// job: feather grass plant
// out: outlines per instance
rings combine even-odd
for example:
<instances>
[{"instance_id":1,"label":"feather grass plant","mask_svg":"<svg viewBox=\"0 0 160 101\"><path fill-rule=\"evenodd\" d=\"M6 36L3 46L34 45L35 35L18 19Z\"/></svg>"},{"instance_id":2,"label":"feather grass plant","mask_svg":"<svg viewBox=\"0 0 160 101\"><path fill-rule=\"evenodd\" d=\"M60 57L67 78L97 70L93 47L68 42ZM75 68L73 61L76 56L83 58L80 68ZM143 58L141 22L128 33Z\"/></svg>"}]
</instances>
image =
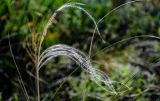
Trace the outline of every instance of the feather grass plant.
<instances>
[{"instance_id":1,"label":"feather grass plant","mask_svg":"<svg viewBox=\"0 0 160 101\"><path fill-rule=\"evenodd\" d=\"M101 83L103 83L111 88L112 92L115 94L117 93L112 85L112 83L108 76L107 77L104 73L97 71L99 70L94 69L86 55L82 52L76 49L66 45L54 45L48 48L41 53L41 49L43 41L47 33L47 31L49 27L55 20L56 15L60 12L61 12L67 8L74 8L78 9L82 11L89 16L89 17L93 22L95 25L95 27L101 39L104 41L98 29L96 22L89 12L88 12L83 8L81 6L85 5L81 3L66 3L57 9L53 14L49 20L47 24L44 28L44 30L41 36L39 43L38 51L36 52L37 56L36 61L36 79L37 97L37 101L40 101L40 97L39 74L39 70L40 70L42 66L52 59L58 56L63 55L70 57L72 59L79 64L81 68L87 72L88 72L92 80L100 86L101 86L102 88ZM104 88L107 92L108 90Z\"/></svg>"},{"instance_id":2,"label":"feather grass plant","mask_svg":"<svg viewBox=\"0 0 160 101\"><path fill-rule=\"evenodd\" d=\"M113 12L117 10L121 7L131 3L143 1L141 0L135 0L123 4L115 8L108 13L98 21L98 23L96 23L96 22L92 16L83 8L81 6L85 5L81 3L67 3L63 5L55 11L49 20L46 26L45 26L43 34L41 38L38 54L38 59L37 66L36 68L38 72L37 73L37 79L39 76L38 71L49 61L54 58L58 56L64 55L70 58L76 62L82 69L88 73L92 81L94 82L102 88L108 92L117 95L117 91L115 89L113 85L113 83L117 83L121 84L121 82L114 81L110 80L110 78L103 72L94 68L91 63L90 60L91 53L91 49L95 32L96 30L103 42L105 42L102 37L98 29L98 28L97 24L98 24L106 17ZM48 29L52 22L54 22L55 18L57 14L65 9L66 8L76 8L85 12L94 23L95 25L95 29L93 33L93 36L91 42L90 48L89 57L88 57L82 52L81 51L69 46L65 45L54 45L48 48L41 53L43 54L40 54L40 51L42 43L44 38L47 33L47 29ZM140 36L130 37L130 38L122 40L111 45L110 47L121 42L132 39L133 38L142 37L146 37L155 38L159 39L159 37L148 35L142 35ZM102 86L103 84L107 86L108 87L107 89L103 86ZM130 88L123 84L122 85L128 88ZM37 83L37 86L38 86L39 83ZM102 49L101 53L103 51ZM36 81L38 82L40 80Z\"/></svg>"},{"instance_id":3,"label":"feather grass plant","mask_svg":"<svg viewBox=\"0 0 160 101\"><path fill-rule=\"evenodd\" d=\"M101 19L100 19L97 24L95 20L89 12L85 10L82 6L86 5L85 4L73 2L74 3L67 3L58 8L52 15L44 28L44 29L41 35L40 34L40 39L37 38L38 42L37 49L35 49L34 59L31 60L35 60L36 67L35 65L36 73L36 92L37 92L36 96L36 100L39 101L40 101L40 87L39 80L40 82L39 72L43 66L53 59L54 58L60 56L66 56L73 60L74 61L86 72L87 72L90 77L90 79L107 92L110 93L117 95L117 92L113 85L113 83L121 83L116 81L112 81L104 72L94 68L90 60L93 41L95 32L97 31L98 35L99 35L103 42L105 42L101 35L97 25L98 24L107 16L114 11L127 4L136 2L142 0L137 0L129 2L128 2L119 6L108 13ZM95 30L94 30L90 46L89 55L90 56L85 55L84 53L77 49L70 46L61 44L55 45L53 45L41 52L42 44L44 40L47 33L47 31L51 24L56 20L55 17L56 17L58 13L63 12L63 11L68 8L75 8L80 10L84 12L93 22L95 26ZM125 41L128 40L139 37L147 37L158 38L159 40L159 37L152 36L148 35L140 35L142 36L137 36L126 39L124 39L113 44L109 46L94 54L95 55L110 47L111 47L114 45ZM30 100L26 90L22 82L20 82L20 84L23 90L28 101ZM17 70L19 74L20 81L22 81L21 75L18 69L17 68ZM12 51L10 46L11 54L12 52L12 57L14 57ZM123 85L125 86L128 88L130 88L126 86L127 85ZM17 63L14 60L15 64ZM18 68L17 65L15 66ZM28 53L30 53L29 51Z\"/></svg>"}]
</instances>

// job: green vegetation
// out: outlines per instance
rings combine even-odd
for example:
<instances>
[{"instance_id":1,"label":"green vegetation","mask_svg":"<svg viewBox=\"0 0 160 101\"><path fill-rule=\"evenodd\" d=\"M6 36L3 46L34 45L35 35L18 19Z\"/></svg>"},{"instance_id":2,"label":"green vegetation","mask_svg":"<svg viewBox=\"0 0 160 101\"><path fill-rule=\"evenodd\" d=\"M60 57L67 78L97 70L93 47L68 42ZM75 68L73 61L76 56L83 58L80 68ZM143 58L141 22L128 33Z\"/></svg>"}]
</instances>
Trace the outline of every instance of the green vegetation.
<instances>
[{"instance_id":1,"label":"green vegetation","mask_svg":"<svg viewBox=\"0 0 160 101\"><path fill-rule=\"evenodd\" d=\"M39 99L42 101L120 101L159 101L160 99L160 51L160 38L158 37L160 34L160 9L159 0L154 0L130 1L130 3L126 0L64 0L13 0L1 0L0 3L0 79L0 101L23 101L27 100L34 101ZM93 42L92 41L92 36L95 32ZM90 49L91 41L93 46ZM44 67L39 71L41 66ZM40 95L36 94L40 91ZM58 44L61 44L59 48ZM54 46L51 48L47 47Z\"/></svg>"}]
</instances>

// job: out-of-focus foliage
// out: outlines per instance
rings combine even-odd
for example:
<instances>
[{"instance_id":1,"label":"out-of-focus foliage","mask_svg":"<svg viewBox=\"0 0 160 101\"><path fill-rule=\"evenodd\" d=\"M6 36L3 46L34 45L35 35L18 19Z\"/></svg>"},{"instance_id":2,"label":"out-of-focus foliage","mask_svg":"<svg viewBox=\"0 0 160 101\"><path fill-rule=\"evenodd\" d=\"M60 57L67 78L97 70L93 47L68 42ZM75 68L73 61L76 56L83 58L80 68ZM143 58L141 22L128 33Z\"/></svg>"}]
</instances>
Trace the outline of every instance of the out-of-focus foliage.
<instances>
[{"instance_id":1,"label":"out-of-focus foliage","mask_svg":"<svg viewBox=\"0 0 160 101\"><path fill-rule=\"evenodd\" d=\"M138 35L153 35L160 36L160 0L142 0L144 1L130 4L122 7L105 18L98 26L103 37L107 41L104 45L98 35L95 35L93 46L92 55L97 54L92 58L95 67L104 70L112 79L123 83L130 88L125 88L119 84L115 84L115 88L120 88L120 91L117 96L108 94L95 84L90 81L86 73L78 69L68 78L66 77L78 66L67 58L63 57L57 58L42 69L40 74L41 78L41 95L42 99L47 100L51 99L52 96L55 95L54 99L57 101L62 100L70 100L75 101L83 99L83 95L86 96L86 101L95 100L101 100L108 101L112 100L127 101L133 100L134 101L155 101L160 99L160 71L159 67L160 47L159 40L155 40L148 38L138 38L118 44L109 49L106 49L98 55L96 52L109 45L122 39ZM37 33L41 33L49 18L58 7L67 2L78 2L86 4L84 7L97 21L110 11L121 4L127 2L127 0L106 0L33 0L0 0L0 100L24 100L23 94L19 86L17 77L18 75L14 64L11 57L8 45L8 35L9 33L14 55L21 72L24 83L32 100L34 100L35 94L34 79L34 66L29 57L23 44L27 36L31 42L31 33L37 35ZM45 48L51 45L59 43L68 44L73 46L87 53L88 52L92 34L94 30L93 22L81 11L74 9L67 9L55 19L58 20L53 24L49 30L42 48ZM129 80L127 79L135 73L137 74ZM60 89L58 88L64 80L66 80Z\"/></svg>"}]
</instances>

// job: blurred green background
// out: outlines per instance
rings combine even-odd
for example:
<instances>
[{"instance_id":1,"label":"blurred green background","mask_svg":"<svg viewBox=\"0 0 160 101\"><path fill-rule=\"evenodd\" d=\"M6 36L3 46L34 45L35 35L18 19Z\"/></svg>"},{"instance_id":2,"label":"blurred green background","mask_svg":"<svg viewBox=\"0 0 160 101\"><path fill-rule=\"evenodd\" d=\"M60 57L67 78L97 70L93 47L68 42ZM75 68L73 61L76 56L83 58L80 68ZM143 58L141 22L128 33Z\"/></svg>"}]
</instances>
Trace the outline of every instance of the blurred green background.
<instances>
[{"instance_id":1,"label":"blurred green background","mask_svg":"<svg viewBox=\"0 0 160 101\"><path fill-rule=\"evenodd\" d=\"M155 38L139 37L121 42L118 44L108 47L114 43L124 39L140 35L149 35L160 36L160 0L144 0L141 2L132 3L121 7L117 10L106 17L98 26L102 36L106 43L103 43L100 37L96 33L93 43L91 58L94 67L103 70L112 80L120 82L129 87L130 88L126 88L122 85L118 84L114 85L118 91L118 95L111 94L105 91L90 80L88 75L80 68L77 69L78 65L76 63L65 57L60 57L56 58L45 66L40 72L40 78L41 100L46 101L52 100L57 101L81 101L85 98L85 101L159 101L160 99L160 55L160 39ZM9 35L14 56L21 72L23 81L31 100L35 101L35 87L34 64L26 50L25 43L34 48L37 48L31 45L31 36L34 35L41 34L48 20L56 9L65 3L72 2L77 2L85 4L84 8L94 17L97 22L100 19L111 10L129 1L127 0L0 0L0 101L22 101L26 100L20 87L18 81L18 74L9 49L8 36ZM57 23L54 23L49 29L43 44L43 49L55 44L66 44L74 47L82 51L88 55L91 40L95 25L84 12L76 9L65 9L56 19ZM103 49L104 51L98 52Z\"/></svg>"}]
</instances>

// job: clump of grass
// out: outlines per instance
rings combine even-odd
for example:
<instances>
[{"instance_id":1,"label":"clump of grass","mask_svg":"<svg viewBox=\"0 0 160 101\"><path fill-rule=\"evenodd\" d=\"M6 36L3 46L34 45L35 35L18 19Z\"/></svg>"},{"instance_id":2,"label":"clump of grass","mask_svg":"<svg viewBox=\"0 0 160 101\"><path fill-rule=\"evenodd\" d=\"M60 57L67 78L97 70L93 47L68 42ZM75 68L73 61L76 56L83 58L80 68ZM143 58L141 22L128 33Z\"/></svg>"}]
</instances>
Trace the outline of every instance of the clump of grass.
<instances>
[{"instance_id":1,"label":"clump of grass","mask_svg":"<svg viewBox=\"0 0 160 101\"><path fill-rule=\"evenodd\" d=\"M38 49L36 53L37 54L36 61L36 79L37 97L37 101L40 101L40 97L39 80L39 72L40 68L50 60L54 58L55 57L62 55L65 55L69 57L75 61L87 72L88 72L91 77L91 79L97 83L98 85L102 87L101 84L102 83L103 83L111 88L112 92L113 91L115 95L116 93L116 92L114 88L110 79L105 75L98 71L94 69L89 60L84 53L76 49L69 46L63 45L54 45L48 48L44 51L43 51L41 55L41 47L44 39L47 33L47 31L49 27L55 20L56 15L60 12L61 12L67 8L74 8L78 9L82 11L89 16L89 17L93 22L98 33L102 40L104 41L98 29L96 21L94 19L89 12L88 12L83 8L81 6L85 5L81 3L66 3L57 9L53 14L44 28L44 30L41 36L39 43ZM109 91L105 89L106 88L103 88L107 91Z\"/></svg>"},{"instance_id":2,"label":"clump of grass","mask_svg":"<svg viewBox=\"0 0 160 101\"><path fill-rule=\"evenodd\" d=\"M42 68L42 66L55 57L62 55L65 55L69 57L75 61L87 72L88 72L92 80L96 82L98 85L102 85L100 84L103 83L109 86L111 86L111 88L116 95L116 92L112 85L111 84L110 79L105 75L98 71L99 70L94 69L88 57L82 52L72 47L65 45L54 45L48 48L41 53L41 50L42 44L47 33L47 31L50 25L55 21L55 16L56 18L57 14L61 12L67 8L75 8L80 10L84 12L93 22L97 31L97 32L102 40L104 41L98 29L98 27L95 20L88 11L86 11L82 6L85 4L79 3L66 3L57 9L53 14L44 28L44 30L42 34L40 36L40 41L37 35L37 40L36 38L33 34L32 37L32 41L36 49L35 48L33 53L30 49L27 51L31 56L32 59L35 64L36 73L36 90L37 94L36 99L38 101L40 101L40 92L39 79L40 81L39 72L40 68ZM30 99L27 92L22 80L20 72L14 58L11 47L10 42L9 40L10 49L12 56L18 72L19 78L21 80L19 80L22 90L23 90L26 97L26 100L29 101ZM26 47L27 49L30 47ZM32 53L30 53L31 51ZM106 91L108 91L107 89Z\"/></svg>"},{"instance_id":3,"label":"clump of grass","mask_svg":"<svg viewBox=\"0 0 160 101\"><path fill-rule=\"evenodd\" d=\"M39 42L38 40L38 48L35 53L36 63L35 61L36 67L36 79L37 97L37 101L40 101L40 96L39 77L39 72L42 67L48 62L54 58L62 55L70 58L76 62L81 68L89 74L91 80L94 82L109 93L114 93L116 96L117 92L112 84L115 83L121 83L119 82L113 81L103 72L99 70L94 68L91 62L90 63L91 49L92 45L95 32L95 31L96 30L102 40L104 41L98 29L97 23L96 22L89 12L88 12L81 6L84 6L84 4L80 3L67 3L63 5L56 10L51 17L44 28L43 34L42 32ZM41 49L43 41L47 33L47 31L49 27L55 20L56 15L66 9L67 8L74 8L78 9L82 11L89 16L89 17L93 22L95 24L95 28L92 39L90 47L89 57L88 57L82 52L81 51L70 46L60 44L51 46L45 50L41 52ZM122 6L127 4L130 3L135 2L135 1L131 1L118 7L114 9L110 12L106 14L103 18L98 21L99 24L106 16L107 16L111 13L116 10ZM132 36L131 38L122 40L107 47L111 47L115 44L117 44L123 41L132 39ZM141 36L137 36L133 38L140 37L151 37L151 36L143 35ZM28 99L26 100L29 100L29 98L26 91L25 92ZM24 88L22 84L22 88L25 89L25 86ZM139 0L135 0L137 1L141 1ZM103 51L102 49L101 53ZM108 86L107 87L107 88L104 87Z\"/></svg>"}]
</instances>

